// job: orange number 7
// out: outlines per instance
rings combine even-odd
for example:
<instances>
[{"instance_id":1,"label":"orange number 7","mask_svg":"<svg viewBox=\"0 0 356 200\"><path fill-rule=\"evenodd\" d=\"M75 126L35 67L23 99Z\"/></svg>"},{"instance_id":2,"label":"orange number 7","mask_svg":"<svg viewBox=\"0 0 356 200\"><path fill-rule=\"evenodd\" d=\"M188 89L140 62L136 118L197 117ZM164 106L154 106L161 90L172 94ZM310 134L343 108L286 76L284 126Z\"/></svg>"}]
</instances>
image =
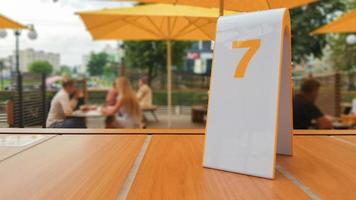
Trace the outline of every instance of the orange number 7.
<instances>
[{"instance_id":1,"label":"orange number 7","mask_svg":"<svg viewBox=\"0 0 356 200\"><path fill-rule=\"evenodd\" d=\"M243 78L245 74L245 72L250 61L259 48L261 43L260 39L254 39L252 40L247 40L237 41L233 41L232 46L232 48L248 48L247 52L245 54L240 61L236 69L235 74L234 73L235 78Z\"/></svg>"}]
</instances>

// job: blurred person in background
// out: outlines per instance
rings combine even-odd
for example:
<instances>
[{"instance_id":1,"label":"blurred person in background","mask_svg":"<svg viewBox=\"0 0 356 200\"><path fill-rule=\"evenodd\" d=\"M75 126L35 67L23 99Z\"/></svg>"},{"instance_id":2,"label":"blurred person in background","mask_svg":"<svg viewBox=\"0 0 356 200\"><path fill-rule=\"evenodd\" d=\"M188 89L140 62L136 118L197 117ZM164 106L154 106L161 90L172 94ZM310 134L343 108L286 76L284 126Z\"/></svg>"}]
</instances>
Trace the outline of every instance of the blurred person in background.
<instances>
[{"instance_id":1,"label":"blurred person in background","mask_svg":"<svg viewBox=\"0 0 356 200\"><path fill-rule=\"evenodd\" d=\"M116 80L116 88L118 95L117 100L115 105L111 106L104 106L102 109L103 114L109 116L106 121L106 128L141 128L141 115L142 117L140 106L138 100L134 91L128 79L124 77L121 77Z\"/></svg>"},{"instance_id":2,"label":"blurred person in background","mask_svg":"<svg viewBox=\"0 0 356 200\"><path fill-rule=\"evenodd\" d=\"M116 81L114 81L111 88L109 89L107 94L106 96L106 100L105 104L109 106L114 106L116 103L117 98L118 94L116 87Z\"/></svg>"},{"instance_id":3,"label":"blurred person in background","mask_svg":"<svg viewBox=\"0 0 356 200\"><path fill-rule=\"evenodd\" d=\"M148 79L145 75L145 77L140 78L138 82L138 86L139 86L138 90L137 95L138 100L141 107L142 108L148 107L152 106L152 91L149 85L148 84Z\"/></svg>"},{"instance_id":4,"label":"blurred person in background","mask_svg":"<svg viewBox=\"0 0 356 200\"><path fill-rule=\"evenodd\" d=\"M331 120L325 115L321 111L315 104L315 102L318 97L319 90L320 86L319 82L313 79L307 79L303 81L300 90L300 92L294 96L293 103L293 125L294 129L309 129L313 124L314 120L316 128L321 129L329 129L333 128Z\"/></svg>"},{"instance_id":5,"label":"blurred person in background","mask_svg":"<svg viewBox=\"0 0 356 200\"><path fill-rule=\"evenodd\" d=\"M65 79L62 83L62 89L56 93L51 102L51 104L47 119L46 126L49 128L86 128L85 120L83 118L71 117L74 109L78 104L78 102L83 101L84 97L83 91L76 88L76 82L71 79Z\"/></svg>"}]
</instances>

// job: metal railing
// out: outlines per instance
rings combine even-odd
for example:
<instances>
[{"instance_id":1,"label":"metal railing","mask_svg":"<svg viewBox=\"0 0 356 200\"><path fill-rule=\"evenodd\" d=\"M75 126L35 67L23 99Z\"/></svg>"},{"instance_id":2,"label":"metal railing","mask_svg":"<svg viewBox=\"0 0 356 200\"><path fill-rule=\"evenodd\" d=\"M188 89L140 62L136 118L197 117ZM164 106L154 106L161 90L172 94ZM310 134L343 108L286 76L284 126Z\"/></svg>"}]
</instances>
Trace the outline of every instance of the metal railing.
<instances>
[{"instance_id":1,"label":"metal railing","mask_svg":"<svg viewBox=\"0 0 356 200\"><path fill-rule=\"evenodd\" d=\"M46 87L45 82L46 78L45 75L28 73L24 73L20 74L17 74L12 87L15 92L14 96L11 98L14 103L13 114L14 116L13 127L18 127L20 128L32 126L40 126L45 127L45 123L47 110L46 95Z\"/></svg>"}]
</instances>

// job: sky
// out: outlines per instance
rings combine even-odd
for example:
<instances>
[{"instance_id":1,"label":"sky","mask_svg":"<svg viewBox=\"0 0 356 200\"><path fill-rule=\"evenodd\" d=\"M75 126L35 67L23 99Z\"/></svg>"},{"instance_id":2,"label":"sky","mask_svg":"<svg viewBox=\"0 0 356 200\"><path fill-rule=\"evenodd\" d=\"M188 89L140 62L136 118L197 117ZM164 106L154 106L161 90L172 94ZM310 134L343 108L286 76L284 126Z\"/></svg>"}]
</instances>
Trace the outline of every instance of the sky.
<instances>
[{"instance_id":1,"label":"sky","mask_svg":"<svg viewBox=\"0 0 356 200\"><path fill-rule=\"evenodd\" d=\"M17 21L23 24L33 24L38 34L38 38L32 42L27 36L27 31L23 32L20 38L20 49L32 48L36 50L41 50L61 54L61 64L73 66L82 64L82 55L88 54L92 51L99 51L109 44L114 47L115 41L106 42L100 41L93 41L79 17L74 13L78 11L91 10L113 7L126 6L130 6L131 3L114 2L109 0L59 0L55 3L51 0L0 0L0 13ZM0 39L0 58L7 56L13 53L15 45L15 38L12 30L7 30L7 37L4 39Z\"/></svg>"}]
</instances>

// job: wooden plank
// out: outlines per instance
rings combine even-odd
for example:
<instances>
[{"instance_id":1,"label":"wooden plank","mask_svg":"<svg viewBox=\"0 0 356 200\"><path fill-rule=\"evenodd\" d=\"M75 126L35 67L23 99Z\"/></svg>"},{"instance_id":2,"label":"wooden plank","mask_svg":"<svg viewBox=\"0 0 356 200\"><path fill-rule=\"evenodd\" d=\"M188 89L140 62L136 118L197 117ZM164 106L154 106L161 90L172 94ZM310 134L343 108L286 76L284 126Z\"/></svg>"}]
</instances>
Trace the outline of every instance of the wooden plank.
<instances>
[{"instance_id":1,"label":"wooden plank","mask_svg":"<svg viewBox=\"0 0 356 200\"><path fill-rule=\"evenodd\" d=\"M293 134L296 135L356 135L356 129L352 130L293 130Z\"/></svg>"},{"instance_id":2,"label":"wooden plank","mask_svg":"<svg viewBox=\"0 0 356 200\"><path fill-rule=\"evenodd\" d=\"M325 136L296 136L294 142L294 155L291 157L279 157L278 164L282 166L290 172L304 184L310 188L323 199L356 199L356 175L354 172L356 168L356 149L354 146L346 144L331 137Z\"/></svg>"},{"instance_id":3,"label":"wooden plank","mask_svg":"<svg viewBox=\"0 0 356 200\"><path fill-rule=\"evenodd\" d=\"M337 136L337 138L340 138L344 140L348 141L353 144L356 145L356 136Z\"/></svg>"},{"instance_id":4,"label":"wooden plank","mask_svg":"<svg viewBox=\"0 0 356 200\"><path fill-rule=\"evenodd\" d=\"M293 199L308 199L308 197L295 185L285 177L278 173L276 179L272 181L270 180L204 168L202 166L203 146L204 140L204 136L153 136L152 140L129 194L127 199L167 199L171 200L178 199L187 199L191 200L198 199Z\"/></svg>"},{"instance_id":5,"label":"wooden plank","mask_svg":"<svg viewBox=\"0 0 356 200\"><path fill-rule=\"evenodd\" d=\"M45 199L57 200L68 199L84 199L88 200L105 199L116 199L123 183L143 143L145 136L82 136L73 135L69 136L59 136L5 161L0 164L0 199L34 199L38 200Z\"/></svg>"},{"instance_id":6,"label":"wooden plank","mask_svg":"<svg viewBox=\"0 0 356 200\"><path fill-rule=\"evenodd\" d=\"M26 150L32 147L50 139L56 136L54 135L0 135L0 162L6 159Z\"/></svg>"},{"instance_id":7,"label":"wooden plank","mask_svg":"<svg viewBox=\"0 0 356 200\"><path fill-rule=\"evenodd\" d=\"M205 129L169 129L165 128L161 129L53 129L31 128L27 128L23 129L19 128L0 128L0 134L52 134L50 135L57 134L62 134L95 135L106 134L119 135L136 134L140 135L142 134L163 135L205 135ZM291 132L295 135L356 135L356 130L294 130Z\"/></svg>"},{"instance_id":8,"label":"wooden plank","mask_svg":"<svg viewBox=\"0 0 356 200\"><path fill-rule=\"evenodd\" d=\"M205 134L205 129L53 129L31 128L27 128L23 129L19 128L5 128L0 130L0 134L71 134L88 135L92 134L93 135L102 135L102 134L121 135L136 134L140 135L144 134L163 135L201 135Z\"/></svg>"}]
</instances>

